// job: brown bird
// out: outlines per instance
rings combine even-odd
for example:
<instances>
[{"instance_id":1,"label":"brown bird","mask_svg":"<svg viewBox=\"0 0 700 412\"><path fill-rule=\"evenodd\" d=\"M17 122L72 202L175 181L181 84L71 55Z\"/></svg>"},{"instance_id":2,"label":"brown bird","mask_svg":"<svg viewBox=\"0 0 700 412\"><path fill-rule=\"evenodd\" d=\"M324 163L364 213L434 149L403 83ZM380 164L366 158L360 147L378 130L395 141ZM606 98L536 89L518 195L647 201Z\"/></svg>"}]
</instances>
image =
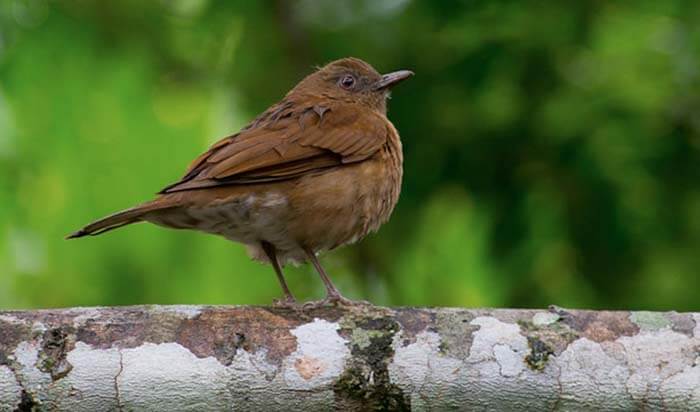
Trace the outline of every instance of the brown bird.
<instances>
[{"instance_id":1,"label":"brown bird","mask_svg":"<svg viewBox=\"0 0 700 412\"><path fill-rule=\"evenodd\" d=\"M284 278L282 268L288 262L311 262L325 284L328 296L316 305L331 303L354 304L339 293L317 259L318 253L358 241L387 221L398 200L402 177L402 148L397 130L386 116L387 99L393 86L413 75L410 71L403 70L381 75L369 64L357 58L345 58L332 62L307 76L279 102L273 105L240 131L217 142L192 162L183 177L160 191L156 199L100 219L67 236L73 238L98 234L130 224L144 221L175 229L191 229L219 235L246 245L251 258L272 264L285 296L278 304L296 304Z\"/></svg>"}]
</instances>

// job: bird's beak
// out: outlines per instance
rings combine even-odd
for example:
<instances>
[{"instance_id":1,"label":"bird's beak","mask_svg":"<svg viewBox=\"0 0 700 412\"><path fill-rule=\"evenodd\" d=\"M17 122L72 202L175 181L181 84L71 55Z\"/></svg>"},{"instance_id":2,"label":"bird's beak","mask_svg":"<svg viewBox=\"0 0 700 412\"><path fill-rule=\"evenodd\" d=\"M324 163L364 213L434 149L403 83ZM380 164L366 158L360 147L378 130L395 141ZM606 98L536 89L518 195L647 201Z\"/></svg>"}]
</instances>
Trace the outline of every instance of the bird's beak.
<instances>
[{"instance_id":1,"label":"bird's beak","mask_svg":"<svg viewBox=\"0 0 700 412\"><path fill-rule=\"evenodd\" d=\"M407 70L401 70L393 72L386 74L384 74L380 80L374 84L373 89L376 91L382 90L390 88L415 74L411 71Z\"/></svg>"}]
</instances>

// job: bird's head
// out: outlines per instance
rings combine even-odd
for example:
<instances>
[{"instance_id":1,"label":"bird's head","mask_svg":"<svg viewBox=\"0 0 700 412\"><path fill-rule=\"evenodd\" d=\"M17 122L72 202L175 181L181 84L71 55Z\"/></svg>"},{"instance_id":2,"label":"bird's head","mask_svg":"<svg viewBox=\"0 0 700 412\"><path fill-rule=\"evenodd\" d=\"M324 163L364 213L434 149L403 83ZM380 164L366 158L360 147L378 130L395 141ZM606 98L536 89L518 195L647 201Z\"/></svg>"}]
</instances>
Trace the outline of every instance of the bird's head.
<instances>
[{"instance_id":1,"label":"bird's head","mask_svg":"<svg viewBox=\"0 0 700 412\"><path fill-rule=\"evenodd\" d=\"M400 82L412 76L413 72L406 70L397 71L382 75L375 70L372 66L360 59L350 57L334 61L319 69L302 80L288 95L313 96L363 104L385 113L386 109L386 102L391 88Z\"/></svg>"}]
</instances>

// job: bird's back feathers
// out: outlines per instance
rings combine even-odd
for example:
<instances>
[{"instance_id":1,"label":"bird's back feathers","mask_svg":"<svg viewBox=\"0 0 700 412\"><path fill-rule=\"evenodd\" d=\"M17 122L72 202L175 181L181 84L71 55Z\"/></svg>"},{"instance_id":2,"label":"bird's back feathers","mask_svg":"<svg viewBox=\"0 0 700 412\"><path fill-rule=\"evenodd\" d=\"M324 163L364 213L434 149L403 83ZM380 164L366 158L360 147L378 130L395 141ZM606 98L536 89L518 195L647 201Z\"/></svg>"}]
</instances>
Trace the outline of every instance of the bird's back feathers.
<instances>
[{"instance_id":1,"label":"bird's back feathers","mask_svg":"<svg viewBox=\"0 0 700 412\"><path fill-rule=\"evenodd\" d=\"M364 160L376 153L386 142L388 132L385 117L365 107L348 103L319 105L312 102L299 103L286 99L272 107L242 131L219 141L192 163L183 178L161 190L161 194L226 185L260 183L291 179L323 169Z\"/></svg>"}]
</instances>

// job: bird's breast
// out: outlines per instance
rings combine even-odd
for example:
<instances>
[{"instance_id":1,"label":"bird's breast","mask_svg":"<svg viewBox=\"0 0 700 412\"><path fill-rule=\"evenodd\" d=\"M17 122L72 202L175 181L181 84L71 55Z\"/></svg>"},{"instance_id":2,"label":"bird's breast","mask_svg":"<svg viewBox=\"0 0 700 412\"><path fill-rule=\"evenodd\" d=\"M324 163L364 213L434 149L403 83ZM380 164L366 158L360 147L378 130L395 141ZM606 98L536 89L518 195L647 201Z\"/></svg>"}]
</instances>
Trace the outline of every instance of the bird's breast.
<instances>
[{"instance_id":1,"label":"bird's breast","mask_svg":"<svg viewBox=\"0 0 700 412\"><path fill-rule=\"evenodd\" d=\"M375 231L388 220L398 200L400 191L402 174L400 148L391 148L387 147L367 160L321 173L307 176L299 180L296 189L290 197L291 214L295 217L290 221L289 232L303 245L316 251L329 250L344 244L352 243Z\"/></svg>"}]
</instances>

